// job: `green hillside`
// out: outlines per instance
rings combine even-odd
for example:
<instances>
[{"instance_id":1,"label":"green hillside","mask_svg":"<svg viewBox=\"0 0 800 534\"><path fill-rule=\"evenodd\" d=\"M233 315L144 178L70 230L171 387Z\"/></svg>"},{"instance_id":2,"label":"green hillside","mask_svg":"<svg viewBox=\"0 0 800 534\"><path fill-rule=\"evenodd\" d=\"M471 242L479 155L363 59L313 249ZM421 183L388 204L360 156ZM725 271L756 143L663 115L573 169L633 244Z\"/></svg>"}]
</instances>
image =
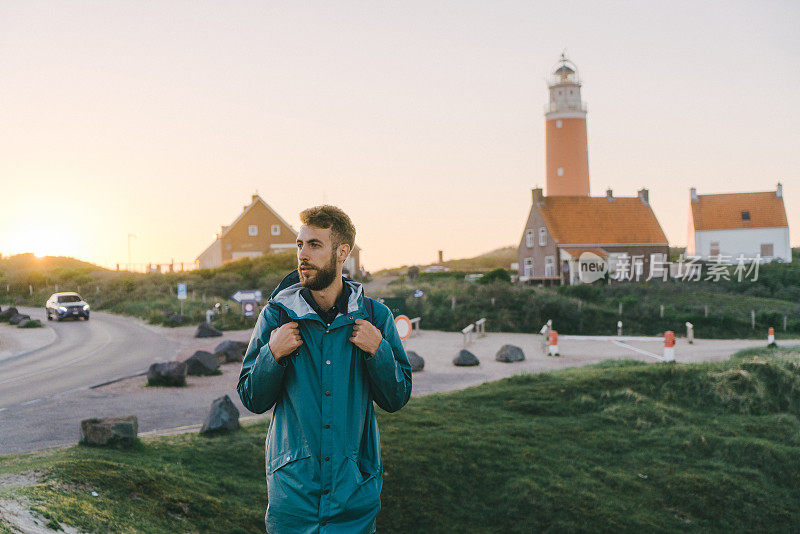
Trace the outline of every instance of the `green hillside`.
<instances>
[{"instance_id":1,"label":"green hillside","mask_svg":"<svg viewBox=\"0 0 800 534\"><path fill-rule=\"evenodd\" d=\"M414 398L397 414L378 413L385 473L378 532L428 533L433 532L796 532L800 527L800 352L796 349L749 351L726 362L707 364L649 364L633 361L610 361L591 367L515 377L453 393ZM255 424L233 435L208 438L193 434L147 439L130 451L76 447L26 455L0 457L0 477L13 473L38 472L41 480L0 490L0 499L11 496L26 501L52 525L69 524L91 532L262 532L266 505L263 446L266 424Z\"/></svg>"}]
</instances>

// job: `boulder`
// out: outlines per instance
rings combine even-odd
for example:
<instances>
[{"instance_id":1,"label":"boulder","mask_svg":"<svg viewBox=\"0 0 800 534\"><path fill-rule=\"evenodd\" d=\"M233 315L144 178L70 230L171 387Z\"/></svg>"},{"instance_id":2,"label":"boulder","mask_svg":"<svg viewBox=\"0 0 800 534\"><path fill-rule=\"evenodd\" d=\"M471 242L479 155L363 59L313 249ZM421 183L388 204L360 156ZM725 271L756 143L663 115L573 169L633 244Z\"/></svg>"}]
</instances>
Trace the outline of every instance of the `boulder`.
<instances>
[{"instance_id":1,"label":"boulder","mask_svg":"<svg viewBox=\"0 0 800 534\"><path fill-rule=\"evenodd\" d=\"M217 346L214 351L220 363L235 362L242 362L244 358L245 352L249 344L240 341L226 340Z\"/></svg>"},{"instance_id":2,"label":"boulder","mask_svg":"<svg viewBox=\"0 0 800 534\"><path fill-rule=\"evenodd\" d=\"M42 323L36 319L28 319L18 323L18 328L38 328L42 327Z\"/></svg>"},{"instance_id":3,"label":"boulder","mask_svg":"<svg viewBox=\"0 0 800 534\"><path fill-rule=\"evenodd\" d=\"M524 353L520 347L508 344L501 346L495 357L496 360L502 362L509 362L507 363L522 361L525 359Z\"/></svg>"},{"instance_id":4,"label":"boulder","mask_svg":"<svg viewBox=\"0 0 800 534\"><path fill-rule=\"evenodd\" d=\"M94 418L81 421L80 426L80 432L81 436L80 443L85 445L96 446L119 445L123 447L129 447L133 445L137 437L138 429L138 422L136 416L132 416L115 417L100 419Z\"/></svg>"},{"instance_id":5,"label":"boulder","mask_svg":"<svg viewBox=\"0 0 800 534\"><path fill-rule=\"evenodd\" d=\"M219 337L223 335L221 332L208 323L204 322L199 325L194 337L199 338L215 337Z\"/></svg>"},{"instance_id":6,"label":"boulder","mask_svg":"<svg viewBox=\"0 0 800 534\"><path fill-rule=\"evenodd\" d=\"M229 396L225 396L218 398L212 402L211 408L201 429L200 434L206 434L237 430L239 427L239 411L231 400Z\"/></svg>"},{"instance_id":7,"label":"boulder","mask_svg":"<svg viewBox=\"0 0 800 534\"><path fill-rule=\"evenodd\" d=\"M425 362L423 358L419 356L416 352L412 351L408 351L407 354L408 359L411 366L411 371L416 372L423 371Z\"/></svg>"},{"instance_id":8,"label":"boulder","mask_svg":"<svg viewBox=\"0 0 800 534\"><path fill-rule=\"evenodd\" d=\"M194 376L205 376L218 374L219 362L216 355L206 351L197 351L189 358L184 362L186 365L186 374Z\"/></svg>"},{"instance_id":9,"label":"boulder","mask_svg":"<svg viewBox=\"0 0 800 534\"><path fill-rule=\"evenodd\" d=\"M19 314L18 312L18 314L10 318L9 323L12 325L19 325L20 323L24 323L25 321L30 320L30 316L25 314Z\"/></svg>"},{"instance_id":10,"label":"boulder","mask_svg":"<svg viewBox=\"0 0 800 534\"><path fill-rule=\"evenodd\" d=\"M456 366L476 366L480 363L477 357L472 353L462 348L453 360L453 364Z\"/></svg>"},{"instance_id":11,"label":"boulder","mask_svg":"<svg viewBox=\"0 0 800 534\"><path fill-rule=\"evenodd\" d=\"M156 363L152 364L148 370L147 375L148 380L147 384L150 386L186 386L187 365L183 362L172 361L170 362Z\"/></svg>"},{"instance_id":12,"label":"boulder","mask_svg":"<svg viewBox=\"0 0 800 534\"><path fill-rule=\"evenodd\" d=\"M14 316L19 314L17 308L13 307L6 308L4 311L0 312L0 321L7 321Z\"/></svg>"}]
</instances>

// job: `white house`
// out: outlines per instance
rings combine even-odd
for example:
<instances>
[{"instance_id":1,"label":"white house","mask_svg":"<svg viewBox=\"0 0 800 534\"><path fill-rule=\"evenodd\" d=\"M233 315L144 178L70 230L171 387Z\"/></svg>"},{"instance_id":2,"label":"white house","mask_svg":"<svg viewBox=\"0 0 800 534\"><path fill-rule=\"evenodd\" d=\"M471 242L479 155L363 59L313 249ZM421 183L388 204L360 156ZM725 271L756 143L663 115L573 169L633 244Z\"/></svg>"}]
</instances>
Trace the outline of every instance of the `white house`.
<instances>
[{"instance_id":1,"label":"white house","mask_svg":"<svg viewBox=\"0 0 800 534\"><path fill-rule=\"evenodd\" d=\"M789 232L781 184L777 184L776 191L761 192L698 195L695 187L691 189L691 204L688 231L687 254L700 257L705 260L713 260L720 256L729 257L735 262L740 255L749 260L759 256L766 261L776 260L791 261L792 253L790 245Z\"/></svg>"}]
</instances>

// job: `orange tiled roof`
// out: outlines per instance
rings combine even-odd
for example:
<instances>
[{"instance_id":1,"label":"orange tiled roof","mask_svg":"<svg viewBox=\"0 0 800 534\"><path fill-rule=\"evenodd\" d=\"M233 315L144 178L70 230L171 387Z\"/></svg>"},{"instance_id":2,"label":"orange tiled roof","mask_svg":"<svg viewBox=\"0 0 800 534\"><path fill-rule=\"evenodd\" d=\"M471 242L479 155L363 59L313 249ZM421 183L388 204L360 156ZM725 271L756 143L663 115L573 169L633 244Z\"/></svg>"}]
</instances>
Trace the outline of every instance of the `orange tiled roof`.
<instances>
[{"instance_id":1,"label":"orange tiled roof","mask_svg":"<svg viewBox=\"0 0 800 534\"><path fill-rule=\"evenodd\" d=\"M771 192L760 192L698 195L698 201L691 203L694 230L740 229L747 228L788 227L783 197L777 197L775 191ZM742 211L749 211L750 220L742 220Z\"/></svg>"},{"instance_id":2,"label":"orange tiled roof","mask_svg":"<svg viewBox=\"0 0 800 534\"><path fill-rule=\"evenodd\" d=\"M561 250L563 250L568 253L569 253L572 258L579 258L583 253L587 252L592 253L598 256L603 257L608 257L608 254L605 250L597 248L588 249L582 248L572 249L574 248L565 248Z\"/></svg>"},{"instance_id":3,"label":"orange tiled roof","mask_svg":"<svg viewBox=\"0 0 800 534\"><path fill-rule=\"evenodd\" d=\"M540 207L550 232L560 245L571 244L668 244L667 239L650 206L644 203L637 197L615 197L611 202L605 197L556 196L544 198L544 205Z\"/></svg>"}]
</instances>

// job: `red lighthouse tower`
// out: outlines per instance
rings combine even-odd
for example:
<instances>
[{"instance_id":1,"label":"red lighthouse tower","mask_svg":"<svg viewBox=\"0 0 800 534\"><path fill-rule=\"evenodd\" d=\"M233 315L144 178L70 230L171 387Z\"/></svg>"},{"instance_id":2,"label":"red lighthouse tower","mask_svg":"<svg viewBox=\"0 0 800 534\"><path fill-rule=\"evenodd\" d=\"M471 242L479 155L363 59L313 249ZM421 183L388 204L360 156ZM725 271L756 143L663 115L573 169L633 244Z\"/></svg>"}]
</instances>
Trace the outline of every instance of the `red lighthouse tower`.
<instances>
[{"instance_id":1,"label":"red lighthouse tower","mask_svg":"<svg viewBox=\"0 0 800 534\"><path fill-rule=\"evenodd\" d=\"M548 81L550 100L545 109L546 129L546 196L589 196L589 176L586 113L586 107L581 98L581 82L575 65L562 54Z\"/></svg>"}]
</instances>

